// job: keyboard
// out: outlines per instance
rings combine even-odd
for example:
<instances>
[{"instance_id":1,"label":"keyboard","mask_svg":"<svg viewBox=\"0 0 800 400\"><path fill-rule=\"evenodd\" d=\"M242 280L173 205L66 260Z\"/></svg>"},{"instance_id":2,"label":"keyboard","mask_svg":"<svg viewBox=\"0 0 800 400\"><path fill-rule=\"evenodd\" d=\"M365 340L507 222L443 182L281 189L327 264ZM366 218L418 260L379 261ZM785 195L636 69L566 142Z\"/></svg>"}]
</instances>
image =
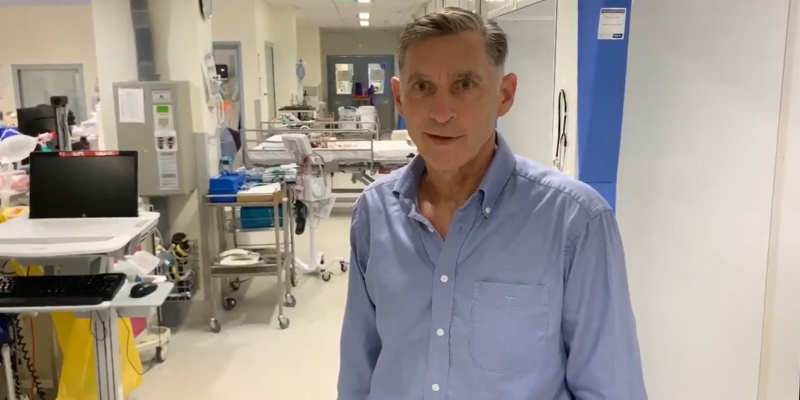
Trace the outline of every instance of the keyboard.
<instances>
[{"instance_id":1,"label":"keyboard","mask_svg":"<svg viewBox=\"0 0 800 400\"><path fill-rule=\"evenodd\" d=\"M41 307L64 306L86 306L97 305L113 299L125 283L126 275L117 273L110 274L80 275L33 276L8 276L0 278L0 307Z\"/></svg>"}]
</instances>

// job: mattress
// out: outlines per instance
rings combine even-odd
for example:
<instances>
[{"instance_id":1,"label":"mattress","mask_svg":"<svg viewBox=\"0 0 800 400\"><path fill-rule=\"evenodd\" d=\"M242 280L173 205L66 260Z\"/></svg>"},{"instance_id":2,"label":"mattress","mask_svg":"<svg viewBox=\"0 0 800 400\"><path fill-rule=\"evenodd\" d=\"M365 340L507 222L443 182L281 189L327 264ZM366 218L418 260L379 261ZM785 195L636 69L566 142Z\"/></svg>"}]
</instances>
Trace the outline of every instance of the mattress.
<instances>
[{"instance_id":1,"label":"mattress","mask_svg":"<svg viewBox=\"0 0 800 400\"><path fill-rule=\"evenodd\" d=\"M337 141L327 142L327 148L315 148L313 152L327 161L339 161L345 163L362 163L372 159L371 153L374 148L374 162L389 164L405 163L409 161L409 155L415 155L417 151L416 147L404 140L375 140L371 141ZM266 142L262 143L248 151L248 159L253 163L265 165L274 165L287 164L295 162L284 146L283 142L271 138Z\"/></svg>"}]
</instances>

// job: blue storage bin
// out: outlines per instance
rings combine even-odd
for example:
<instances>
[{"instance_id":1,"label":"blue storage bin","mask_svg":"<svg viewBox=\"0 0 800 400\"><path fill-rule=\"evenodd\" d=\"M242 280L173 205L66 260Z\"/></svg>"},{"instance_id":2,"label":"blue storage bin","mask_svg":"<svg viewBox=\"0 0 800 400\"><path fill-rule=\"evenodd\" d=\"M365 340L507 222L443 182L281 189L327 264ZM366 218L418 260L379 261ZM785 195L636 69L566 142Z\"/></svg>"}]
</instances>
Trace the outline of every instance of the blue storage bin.
<instances>
[{"instance_id":1,"label":"blue storage bin","mask_svg":"<svg viewBox=\"0 0 800 400\"><path fill-rule=\"evenodd\" d=\"M236 202L236 195L246 181L246 175L241 173L233 172L227 172L209 179L209 195L229 195L231 196L217 197L211 196L209 201L216 203L227 203Z\"/></svg>"},{"instance_id":2,"label":"blue storage bin","mask_svg":"<svg viewBox=\"0 0 800 400\"><path fill-rule=\"evenodd\" d=\"M273 207L254 206L252 207L242 207L240 211L241 228L246 229L270 228L275 226L274 210ZM278 205L279 223L282 228L283 225L283 210L282 205Z\"/></svg>"}]
</instances>

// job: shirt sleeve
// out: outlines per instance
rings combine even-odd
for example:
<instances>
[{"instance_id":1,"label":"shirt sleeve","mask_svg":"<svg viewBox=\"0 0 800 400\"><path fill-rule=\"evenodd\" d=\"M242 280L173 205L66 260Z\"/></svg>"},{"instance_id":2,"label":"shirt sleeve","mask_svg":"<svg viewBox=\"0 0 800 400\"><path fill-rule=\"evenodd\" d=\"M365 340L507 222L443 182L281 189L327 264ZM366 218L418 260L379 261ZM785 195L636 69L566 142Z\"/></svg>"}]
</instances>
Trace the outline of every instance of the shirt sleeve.
<instances>
[{"instance_id":1,"label":"shirt sleeve","mask_svg":"<svg viewBox=\"0 0 800 400\"><path fill-rule=\"evenodd\" d=\"M647 396L644 383L634 317L630 298L622 243L616 220L612 211L604 211L591 219L583 231L574 240L567 250L567 269L562 320L562 330L567 356L566 384L576 400L646 400Z\"/></svg>"},{"instance_id":2,"label":"shirt sleeve","mask_svg":"<svg viewBox=\"0 0 800 400\"><path fill-rule=\"evenodd\" d=\"M382 346L377 329L375 305L368 294L365 277L365 269L369 254L368 244L369 228L365 213L364 199L358 199L351 226L351 250L349 282L346 306L341 338L340 359L340 369L338 383L338 400L364 400L369 396L373 372Z\"/></svg>"}]
</instances>

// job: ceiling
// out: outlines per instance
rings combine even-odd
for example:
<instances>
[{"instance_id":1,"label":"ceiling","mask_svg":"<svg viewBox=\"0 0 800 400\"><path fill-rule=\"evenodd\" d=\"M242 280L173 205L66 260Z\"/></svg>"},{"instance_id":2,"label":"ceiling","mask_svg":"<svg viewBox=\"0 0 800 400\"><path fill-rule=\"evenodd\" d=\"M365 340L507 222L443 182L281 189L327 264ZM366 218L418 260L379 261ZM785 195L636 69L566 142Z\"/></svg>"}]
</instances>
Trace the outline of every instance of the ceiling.
<instances>
[{"instance_id":1,"label":"ceiling","mask_svg":"<svg viewBox=\"0 0 800 400\"><path fill-rule=\"evenodd\" d=\"M411 20L411 15L417 12L427 0L373 0L369 3L360 3L355 0L264 0L271 5L289 6L297 10L297 16L300 23L319 26L325 28L332 28L349 29L360 28L358 13L363 12L370 12L370 28L390 28L402 26ZM0 0L0 6L81 5L90 5L92 0ZM239 0L215 0L216 2L227 1L241 1Z\"/></svg>"},{"instance_id":2,"label":"ceiling","mask_svg":"<svg viewBox=\"0 0 800 400\"><path fill-rule=\"evenodd\" d=\"M277 5L290 6L296 9L299 23L319 26L325 28L340 28L347 29L360 28L358 13L365 12L370 13L370 28L390 28L402 26L411 20L411 15L417 12L427 0L373 0L369 3L360 3L354 0L266 0L269 4ZM220 1L232 1L230 0L216 0Z\"/></svg>"}]
</instances>

